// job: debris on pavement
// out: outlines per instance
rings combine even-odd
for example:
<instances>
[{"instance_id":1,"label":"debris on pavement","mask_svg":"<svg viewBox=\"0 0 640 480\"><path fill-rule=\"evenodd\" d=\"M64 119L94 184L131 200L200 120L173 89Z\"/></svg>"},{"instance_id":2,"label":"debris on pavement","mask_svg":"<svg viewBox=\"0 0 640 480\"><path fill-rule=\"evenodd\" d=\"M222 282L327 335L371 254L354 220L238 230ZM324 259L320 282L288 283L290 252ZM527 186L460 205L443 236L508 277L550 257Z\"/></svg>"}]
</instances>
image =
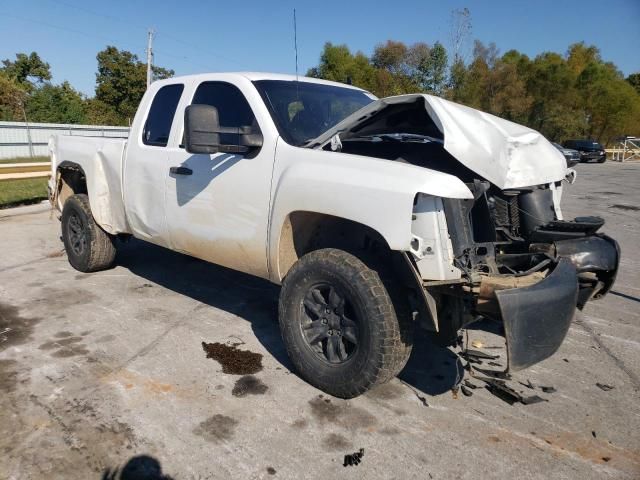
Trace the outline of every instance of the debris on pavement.
<instances>
[{"instance_id":1,"label":"debris on pavement","mask_svg":"<svg viewBox=\"0 0 640 480\"><path fill-rule=\"evenodd\" d=\"M536 395L530 396L524 396L518 392L506 385L503 381L490 379L483 379L487 384L487 389L495 396L512 405L515 403L521 403L525 405L529 405L546 401L547 400Z\"/></svg>"},{"instance_id":2,"label":"debris on pavement","mask_svg":"<svg viewBox=\"0 0 640 480\"><path fill-rule=\"evenodd\" d=\"M500 358L500 354L491 354L476 350L471 349L467 349L461 352L461 356L466 357L464 358L470 357L478 359L496 360L496 359Z\"/></svg>"},{"instance_id":3,"label":"debris on pavement","mask_svg":"<svg viewBox=\"0 0 640 480\"><path fill-rule=\"evenodd\" d=\"M464 385L469 388L472 389L477 389L478 387L478 385L476 385L467 379L464 380Z\"/></svg>"},{"instance_id":4,"label":"debris on pavement","mask_svg":"<svg viewBox=\"0 0 640 480\"><path fill-rule=\"evenodd\" d=\"M475 348L482 348L484 347L484 343L482 341L478 340L475 340L471 342L471 345Z\"/></svg>"},{"instance_id":5,"label":"debris on pavement","mask_svg":"<svg viewBox=\"0 0 640 480\"><path fill-rule=\"evenodd\" d=\"M349 454L345 455L344 460L343 466L345 467L350 466L357 466L361 461L364 454L364 448L361 448L359 451L352 454Z\"/></svg>"},{"instance_id":6,"label":"debris on pavement","mask_svg":"<svg viewBox=\"0 0 640 480\"><path fill-rule=\"evenodd\" d=\"M402 384L403 384L410 389L422 404L425 408L430 406L428 403L426 398L418 393L418 392L414 387L403 380L399 379Z\"/></svg>"},{"instance_id":7,"label":"debris on pavement","mask_svg":"<svg viewBox=\"0 0 640 480\"><path fill-rule=\"evenodd\" d=\"M459 388L458 384L451 389L453 399L456 400L458 399L458 394Z\"/></svg>"},{"instance_id":8,"label":"debris on pavement","mask_svg":"<svg viewBox=\"0 0 640 480\"><path fill-rule=\"evenodd\" d=\"M208 343L202 342L202 346L207 358L213 359L221 364L223 373L237 375L247 375L254 374L262 370L262 354L257 353L246 350L239 350L236 345L229 345L221 343Z\"/></svg>"},{"instance_id":9,"label":"debris on pavement","mask_svg":"<svg viewBox=\"0 0 640 480\"><path fill-rule=\"evenodd\" d=\"M597 382L596 385L598 387L602 390L605 391L609 391L615 388L615 387L612 386L607 384L604 384Z\"/></svg>"},{"instance_id":10,"label":"debris on pavement","mask_svg":"<svg viewBox=\"0 0 640 480\"><path fill-rule=\"evenodd\" d=\"M557 391L554 387L550 386L540 386L540 389L545 393L554 393Z\"/></svg>"},{"instance_id":11,"label":"debris on pavement","mask_svg":"<svg viewBox=\"0 0 640 480\"><path fill-rule=\"evenodd\" d=\"M464 384L460 386L460 389L465 396L469 397L473 395L473 391L465 385Z\"/></svg>"},{"instance_id":12,"label":"debris on pavement","mask_svg":"<svg viewBox=\"0 0 640 480\"><path fill-rule=\"evenodd\" d=\"M535 389L535 386L528 378L526 382L527 383L519 381L518 383L519 383L524 386L530 389Z\"/></svg>"}]
</instances>

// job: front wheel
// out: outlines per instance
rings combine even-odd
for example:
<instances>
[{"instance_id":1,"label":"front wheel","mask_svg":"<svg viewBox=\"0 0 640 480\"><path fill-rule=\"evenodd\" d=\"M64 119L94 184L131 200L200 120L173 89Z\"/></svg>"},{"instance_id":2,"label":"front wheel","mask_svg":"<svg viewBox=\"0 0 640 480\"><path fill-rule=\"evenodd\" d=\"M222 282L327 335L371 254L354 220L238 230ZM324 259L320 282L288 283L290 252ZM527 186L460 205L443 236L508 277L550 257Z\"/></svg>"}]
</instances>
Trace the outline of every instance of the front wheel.
<instances>
[{"instance_id":1,"label":"front wheel","mask_svg":"<svg viewBox=\"0 0 640 480\"><path fill-rule=\"evenodd\" d=\"M64 203L61 222L62 232L62 237L69 262L76 270L83 272L92 272L109 268L113 264L116 253L113 237L103 230L95 221L92 215L87 194L77 194L68 198Z\"/></svg>"},{"instance_id":2,"label":"front wheel","mask_svg":"<svg viewBox=\"0 0 640 480\"><path fill-rule=\"evenodd\" d=\"M284 342L289 356L301 377L319 389L336 397L351 398L360 395L376 384L383 383L397 375L407 362L412 348L410 324L398 318L394 304L378 273L353 255L338 249L321 249L305 255L291 269L284 279L279 302L279 321Z\"/></svg>"}]
</instances>

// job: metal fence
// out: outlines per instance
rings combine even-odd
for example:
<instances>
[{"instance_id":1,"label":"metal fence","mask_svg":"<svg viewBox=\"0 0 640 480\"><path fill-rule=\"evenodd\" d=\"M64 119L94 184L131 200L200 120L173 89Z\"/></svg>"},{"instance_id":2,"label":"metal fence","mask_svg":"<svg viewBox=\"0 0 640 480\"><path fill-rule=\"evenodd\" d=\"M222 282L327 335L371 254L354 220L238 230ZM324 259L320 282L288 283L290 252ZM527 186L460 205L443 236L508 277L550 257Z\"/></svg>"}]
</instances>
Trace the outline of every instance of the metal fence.
<instances>
[{"instance_id":1,"label":"metal fence","mask_svg":"<svg viewBox=\"0 0 640 480\"><path fill-rule=\"evenodd\" d=\"M129 131L129 127L64 124L16 122L0 122L0 159L20 157L48 156L47 148L49 137L55 134L60 134L81 136L104 137L127 138Z\"/></svg>"}]
</instances>

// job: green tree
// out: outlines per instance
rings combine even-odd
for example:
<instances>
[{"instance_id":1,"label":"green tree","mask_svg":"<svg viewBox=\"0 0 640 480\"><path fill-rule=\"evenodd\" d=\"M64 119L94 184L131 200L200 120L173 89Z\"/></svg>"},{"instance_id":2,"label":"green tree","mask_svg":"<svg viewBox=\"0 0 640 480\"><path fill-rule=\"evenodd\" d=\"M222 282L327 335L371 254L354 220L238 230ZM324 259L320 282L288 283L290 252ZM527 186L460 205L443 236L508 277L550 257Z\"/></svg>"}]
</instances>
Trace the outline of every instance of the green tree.
<instances>
[{"instance_id":1,"label":"green tree","mask_svg":"<svg viewBox=\"0 0 640 480\"><path fill-rule=\"evenodd\" d=\"M6 75L4 71L0 70L0 120L5 121L23 121L23 116L22 107L26 97L26 93L21 85L20 85L12 78Z\"/></svg>"},{"instance_id":2,"label":"green tree","mask_svg":"<svg viewBox=\"0 0 640 480\"><path fill-rule=\"evenodd\" d=\"M36 86L51 79L50 67L49 64L43 61L35 51L29 54L21 53L16 54L16 60L12 61L8 59L2 61L3 67L0 69L10 78L14 79L22 88L28 92L32 91Z\"/></svg>"},{"instance_id":3,"label":"green tree","mask_svg":"<svg viewBox=\"0 0 640 480\"><path fill-rule=\"evenodd\" d=\"M628 82L624 81L624 77L612 64L599 61L591 61L582 71L578 77L577 84L589 121L588 135L592 138L598 139L604 143L610 143L618 136L625 134L628 129L633 129L640 107L640 99L636 91Z\"/></svg>"},{"instance_id":4,"label":"green tree","mask_svg":"<svg viewBox=\"0 0 640 480\"><path fill-rule=\"evenodd\" d=\"M448 56L445 48L441 43L437 42L431 48L426 44L421 42L415 44L408 48L406 58L406 62L410 68L409 74L415 84L419 87L420 91L441 95L446 85Z\"/></svg>"},{"instance_id":5,"label":"green tree","mask_svg":"<svg viewBox=\"0 0 640 480\"><path fill-rule=\"evenodd\" d=\"M403 42L387 40L387 42L379 44L375 47L371 62L376 70L376 84L373 92L380 96L386 96L419 92L421 86L417 83L420 79L416 67L427 62L429 57L424 55L429 47L424 44L420 44L408 48Z\"/></svg>"},{"instance_id":6,"label":"green tree","mask_svg":"<svg viewBox=\"0 0 640 480\"><path fill-rule=\"evenodd\" d=\"M638 94L640 94L640 73L634 73L629 75L626 79L627 82L635 89Z\"/></svg>"},{"instance_id":7,"label":"green tree","mask_svg":"<svg viewBox=\"0 0 640 480\"><path fill-rule=\"evenodd\" d=\"M113 46L107 46L107 48L97 54L98 70L96 77L96 100L113 109L118 119L118 123L125 125L133 118L142 97L146 90L146 65L133 53L123 50L119 50ZM160 67L153 67L153 80L167 78L173 76L174 72Z\"/></svg>"},{"instance_id":8,"label":"green tree","mask_svg":"<svg viewBox=\"0 0 640 480\"><path fill-rule=\"evenodd\" d=\"M27 118L31 121L35 122L58 123L86 123L86 108L85 101L81 94L77 91L66 81L59 85L54 85L47 83L32 92L26 103Z\"/></svg>"},{"instance_id":9,"label":"green tree","mask_svg":"<svg viewBox=\"0 0 640 480\"><path fill-rule=\"evenodd\" d=\"M353 55L346 45L337 45L327 42L324 46L318 66L310 69L306 74L311 77L320 78L343 83L351 83L356 86L371 91L375 90L375 83L376 81L374 69L369 60L363 53L359 52Z\"/></svg>"}]
</instances>

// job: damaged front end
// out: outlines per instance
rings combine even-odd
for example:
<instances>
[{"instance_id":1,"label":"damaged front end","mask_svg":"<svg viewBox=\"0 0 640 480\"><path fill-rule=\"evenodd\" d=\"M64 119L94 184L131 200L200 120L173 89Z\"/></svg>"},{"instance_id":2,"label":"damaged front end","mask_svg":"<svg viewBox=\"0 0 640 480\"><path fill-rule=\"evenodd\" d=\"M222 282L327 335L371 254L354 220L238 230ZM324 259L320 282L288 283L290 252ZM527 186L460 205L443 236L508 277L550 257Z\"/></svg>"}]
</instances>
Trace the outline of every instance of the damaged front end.
<instances>
[{"instance_id":1,"label":"damaged front end","mask_svg":"<svg viewBox=\"0 0 640 480\"><path fill-rule=\"evenodd\" d=\"M504 328L508 355L508 370L515 371L526 368L551 356L563 342L577 307L582 309L588 300L600 298L610 290L618 269L620 251L616 241L598 231L605 222L597 217L580 217L571 221L559 220L554 207L553 191L559 184L500 191L485 181L477 181L468 185L474 194L474 200L443 199L443 203L454 254L454 265L463 272L463 283L432 287L445 316L454 303L463 302L467 315L444 334L450 333L479 316L501 322Z\"/></svg>"},{"instance_id":2,"label":"damaged front end","mask_svg":"<svg viewBox=\"0 0 640 480\"><path fill-rule=\"evenodd\" d=\"M503 323L509 358L508 369L514 371L526 368L551 356L561 346L577 308L606 294L614 283L621 254L617 242L599 231L605 222L599 217L582 217L564 221L559 207L563 181L575 181L575 171L567 170L565 158L543 135L529 128L431 95L405 95L378 100L361 109L309 143L309 147L401 162L450 175L464 182L470 192L469 198L450 197L419 192L414 199L411 245L405 255L413 273L413 285L418 285L413 303L425 328L435 331L445 344L454 341L461 327L483 318Z\"/></svg>"}]
</instances>

